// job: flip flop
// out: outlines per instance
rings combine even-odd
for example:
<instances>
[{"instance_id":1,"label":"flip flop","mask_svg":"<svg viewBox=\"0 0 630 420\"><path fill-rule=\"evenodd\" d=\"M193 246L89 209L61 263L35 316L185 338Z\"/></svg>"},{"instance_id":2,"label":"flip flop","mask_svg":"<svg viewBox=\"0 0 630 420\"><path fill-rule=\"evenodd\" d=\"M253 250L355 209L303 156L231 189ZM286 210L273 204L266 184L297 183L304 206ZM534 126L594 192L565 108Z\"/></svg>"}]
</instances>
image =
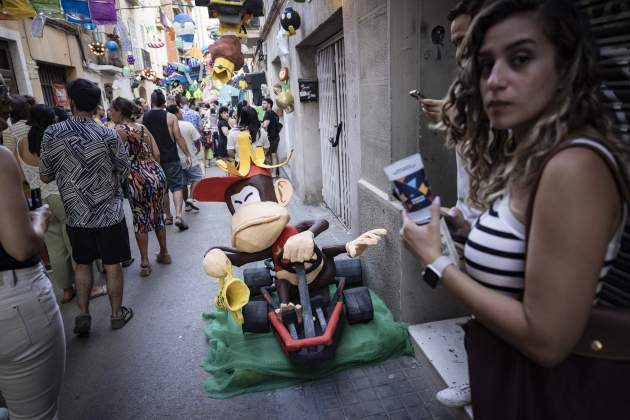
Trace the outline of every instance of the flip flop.
<instances>
[{"instance_id":1,"label":"flip flop","mask_svg":"<svg viewBox=\"0 0 630 420\"><path fill-rule=\"evenodd\" d=\"M67 298L61 298L63 299L59 302L62 304L65 304L71 302L76 296L76 290L73 289L72 294Z\"/></svg>"},{"instance_id":2,"label":"flip flop","mask_svg":"<svg viewBox=\"0 0 630 420\"><path fill-rule=\"evenodd\" d=\"M177 226L180 231L183 231L188 229L189 228L187 224L180 218L176 218L175 221L175 226Z\"/></svg>"},{"instance_id":3,"label":"flip flop","mask_svg":"<svg viewBox=\"0 0 630 420\"><path fill-rule=\"evenodd\" d=\"M89 298L90 300L104 295L107 294L107 286L105 285L100 285L102 286L97 286L92 288Z\"/></svg>"},{"instance_id":4,"label":"flip flop","mask_svg":"<svg viewBox=\"0 0 630 420\"><path fill-rule=\"evenodd\" d=\"M152 271L152 270L151 266L147 264L148 265L141 265L140 276L142 277L146 277L150 275Z\"/></svg>"},{"instance_id":5,"label":"flip flop","mask_svg":"<svg viewBox=\"0 0 630 420\"><path fill-rule=\"evenodd\" d=\"M129 308L122 306L121 309L121 317L112 317L110 323L111 321L111 329L120 329L124 327L133 317L133 310Z\"/></svg>"}]
</instances>

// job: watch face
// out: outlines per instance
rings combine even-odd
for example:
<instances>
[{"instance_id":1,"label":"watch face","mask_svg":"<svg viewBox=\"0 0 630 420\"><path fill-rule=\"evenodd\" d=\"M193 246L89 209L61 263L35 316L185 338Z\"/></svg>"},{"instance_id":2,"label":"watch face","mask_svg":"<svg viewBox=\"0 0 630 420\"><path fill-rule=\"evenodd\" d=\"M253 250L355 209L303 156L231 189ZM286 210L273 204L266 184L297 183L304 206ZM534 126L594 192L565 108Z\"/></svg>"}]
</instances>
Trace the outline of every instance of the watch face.
<instances>
[{"instance_id":1,"label":"watch face","mask_svg":"<svg viewBox=\"0 0 630 420\"><path fill-rule=\"evenodd\" d=\"M439 282L440 281L440 277L429 267L427 267L423 275L423 277L426 283L433 288L435 288Z\"/></svg>"}]
</instances>

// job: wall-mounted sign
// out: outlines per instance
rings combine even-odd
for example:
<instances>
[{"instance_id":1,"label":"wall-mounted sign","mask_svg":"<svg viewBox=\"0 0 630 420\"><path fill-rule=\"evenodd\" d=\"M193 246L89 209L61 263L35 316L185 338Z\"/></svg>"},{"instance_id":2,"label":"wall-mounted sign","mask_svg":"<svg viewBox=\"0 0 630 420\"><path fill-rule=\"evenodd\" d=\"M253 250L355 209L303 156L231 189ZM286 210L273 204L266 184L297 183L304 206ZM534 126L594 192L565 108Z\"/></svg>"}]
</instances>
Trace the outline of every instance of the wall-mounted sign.
<instances>
[{"instance_id":1,"label":"wall-mounted sign","mask_svg":"<svg viewBox=\"0 0 630 420\"><path fill-rule=\"evenodd\" d=\"M56 84L52 83L51 86L53 94L53 99L56 106L65 108L69 106L68 100L68 96L66 88L64 84Z\"/></svg>"},{"instance_id":2,"label":"wall-mounted sign","mask_svg":"<svg viewBox=\"0 0 630 420\"><path fill-rule=\"evenodd\" d=\"M308 80L298 79L299 93L299 98L300 102L318 102L318 80Z\"/></svg>"}]
</instances>

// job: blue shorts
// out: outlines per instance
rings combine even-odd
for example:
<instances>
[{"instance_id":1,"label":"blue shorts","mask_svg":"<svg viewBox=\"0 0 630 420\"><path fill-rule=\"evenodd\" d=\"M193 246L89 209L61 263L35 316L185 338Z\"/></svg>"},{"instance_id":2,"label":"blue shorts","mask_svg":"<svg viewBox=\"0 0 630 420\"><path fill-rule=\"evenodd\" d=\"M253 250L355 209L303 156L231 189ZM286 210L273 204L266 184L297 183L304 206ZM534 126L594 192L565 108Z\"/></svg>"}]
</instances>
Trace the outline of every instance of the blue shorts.
<instances>
[{"instance_id":1,"label":"blue shorts","mask_svg":"<svg viewBox=\"0 0 630 420\"><path fill-rule=\"evenodd\" d=\"M171 192L175 192L180 191L186 186L183 169L181 164L179 160L172 162L165 162L161 164L162 167L165 173L168 187Z\"/></svg>"},{"instance_id":2,"label":"blue shorts","mask_svg":"<svg viewBox=\"0 0 630 420\"><path fill-rule=\"evenodd\" d=\"M184 181L185 185L189 185L194 182L198 181L202 179L202 174L200 166L197 163L190 168L188 169L183 169L183 171Z\"/></svg>"}]
</instances>

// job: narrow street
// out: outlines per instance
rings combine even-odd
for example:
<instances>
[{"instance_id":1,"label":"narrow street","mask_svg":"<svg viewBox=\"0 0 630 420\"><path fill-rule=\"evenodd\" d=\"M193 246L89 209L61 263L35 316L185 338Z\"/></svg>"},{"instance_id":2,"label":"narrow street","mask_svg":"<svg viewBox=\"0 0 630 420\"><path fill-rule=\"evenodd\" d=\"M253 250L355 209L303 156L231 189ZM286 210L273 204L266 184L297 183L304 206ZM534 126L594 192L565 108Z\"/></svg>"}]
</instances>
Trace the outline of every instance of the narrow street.
<instances>
[{"instance_id":1,"label":"narrow street","mask_svg":"<svg viewBox=\"0 0 630 420\"><path fill-rule=\"evenodd\" d=\"M370 418L379 419L451 419L451 413L433 399L435 390L423 373L424 367L410 357L400 357L381 363L345 371L331 377L284 389L243 395L226 400L208 399L203 385L208 376L201 366L206 357L208 347L203 330L202 313L210 311L218 282L204 274L201 263L204 251L212 244L230 245L229 214L224 203L200 203L201 213L186 215L191 229L181 232L169 225L168 243L174 264L165 266L152 262L153 272L149 278L139 277L139 257L131 228L132 251L136 261L126 270L124 304L134 309L134 318L120 331L111 331L109 324L109 303L106 296L91 301L92 331L89 338L76 338L72 332L74 317L78 310L74 301L62 307L67 339L67 357L66 374L61 394L59 418L64 420L135 419L276 419L285 418L318 419ZM319 206L305 206L295 200L290 209L294 221L326 217L331 223L331 228L319 237L318 243L344 243L350 238L326 208ZM158 247L155 238L151 236L150 249L154 253ZM128 212L127 221L132 221Z\"/></svg>"}]
</instances>

